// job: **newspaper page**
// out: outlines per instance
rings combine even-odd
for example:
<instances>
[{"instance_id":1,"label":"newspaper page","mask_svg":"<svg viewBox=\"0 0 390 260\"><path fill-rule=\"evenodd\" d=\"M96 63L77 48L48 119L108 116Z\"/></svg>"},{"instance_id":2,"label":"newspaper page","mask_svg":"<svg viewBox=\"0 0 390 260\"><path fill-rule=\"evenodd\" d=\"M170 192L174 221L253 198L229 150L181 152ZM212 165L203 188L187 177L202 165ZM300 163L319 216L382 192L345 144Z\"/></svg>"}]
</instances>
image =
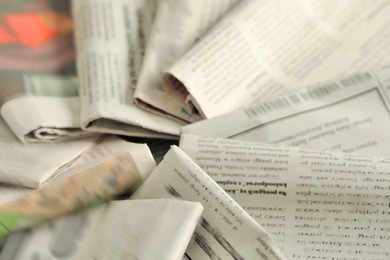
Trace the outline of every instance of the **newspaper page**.
<instances>
[{"instance_id":1,"label":"newspaper page","mask_svg":"<svg viewBox=\"0 0 390 260\"><path fill-rule=\"evenodd\" d=\"M242 2L220 22L188 52L163 75L164 89L184 101L190 111L205 118L211 118L263 99L277 96L293 89L351 72L370 69L390 62L389 48L390 34L389 17L390 5L389 1L350 0L346 1L329 0L271 1L246 0Z\"/></svg>"},{"instance_id":2,"label":"newspaper page","mask_svg":"<svg viewBox=\"0 0 390 260\"><path fill-rule=\"evenodd\" d=\"M75 260L82 259L163 259L170 260L181 260L202 212L203 208L200 203L175 200L164 200L134 200L114 201L87 211L65 217L53 222L31 230L11 235L7 240L1 253L0 258L6 260L29 259Z\"/></svg>"},{"instance_id":3,"label":"newspaper page","mask_svg":"<svg viewBox=\"0 0 390 260\"><path fill-rule=\"evenodd\" d=\"M276 243L281 246L282 253L289 259L388 259L390 255L389 244L390 240L389 201L389 185L390 179L389 166L390 160L379 157L367 157L330 151L306 150L296 147L284 147L227 139L217 139L188 135L183 135L180 146L220 185L253 217L268 231Z\"/></svg>"},{"instance_id":4,"label":"newspaper page","mask_svg":"<svg viewBox=\"0 0 390 260\"><path fill-rule=\"evenodd\" d=\"M201 36L229 10L239 1L235 0L213 0L215 1L201 0L196 1L188 0L162 0L159 4L154 24L150 36L134 96L136 103L143 108L158 114L168 117L172 117L176 120L182 120L186 122L199 121L199 116L187 111L183 103L167 93L162 89L161 82L161 77L163 72L186 52L190 47L198 42Z\"/></svg>"},{"instance_id":5,"label":"newspaper page","mask_svg":"<svg viewBox=\"0 0 390 260\"><path fill-rule=\"evenodd\" d=\"M136 192L132 195L131 199L145 199L168 198L173 197L186 200L201 202L204 208L203 214L185 254L185 259L271 259L284 259L266 231L260 226L214 181L178 147L172 146L171 150L167 153L163 160Z\"/></svg>"},{"instance_id":6,"label":"newspaper page","mask_svg":"<svg viewBox=\"0 0 390 260\"><path fill-rule=\"evenodd\" d=\"M0 111L1 115L18 138L23 142L47 142L60 141L91 136L91 133L87 133L81 130L79 114L80 108L78 94L78 87L76 83L75 56L75 50L73 40L73 21L70 14L70 0L33 0L31 1L7 1L0 3L0 18L2 22L0 26Z\"/></svg>"},{"instance_id":7,"label":"newspaper page","mask_svg":"<svg viewBox=\"0 0 390 260\"><path fill-rule=\"evenodd\" d=\"M14 135L1 118L0 119L0 182L8 183L27 187L36 188L40 186L47 180L58 174L55 172L58 171L65 165L94 146L96 138L92 138L69 141L65 143L47 143L25 144L21 143Z\"/></svg>"},{"instance_id":8,"label":"newspaper page","mask_svg":"<svg viewBox=\"0 0 390 260\"><path fill-rule=\"evenodd\" d=\"M134 136L168 138L177 138L181 124L165 118L160 117L136 107L133 103L133 96L142 60L142 42L140 34L145 37L142 15L144 8L148 8L147 0L143 1L128 1L122 0L118 1L102 0L84 0L72 2L73 15L75 20L75 26L77 53L77 59L80 87L81 113L81 125L87 130Z\"/></svg>"},{"instance_id":9,"label":"newspaper page","mask_svg":"<svg viewBox=\"0 0 390 260\"><path fill-rule=\"evenodd\" d=\"M390 83L390 66L385 68L356 74L311 86L274 99L267 100L215 118L198 122L183 128L183 132L201 135L267 143L271 143L290 146L297 146L315 149L336 150L351 153L358 153L363 155L390 156L389 148L390 142L390 114L389 97Z\"/></svg>"}]
</instances>

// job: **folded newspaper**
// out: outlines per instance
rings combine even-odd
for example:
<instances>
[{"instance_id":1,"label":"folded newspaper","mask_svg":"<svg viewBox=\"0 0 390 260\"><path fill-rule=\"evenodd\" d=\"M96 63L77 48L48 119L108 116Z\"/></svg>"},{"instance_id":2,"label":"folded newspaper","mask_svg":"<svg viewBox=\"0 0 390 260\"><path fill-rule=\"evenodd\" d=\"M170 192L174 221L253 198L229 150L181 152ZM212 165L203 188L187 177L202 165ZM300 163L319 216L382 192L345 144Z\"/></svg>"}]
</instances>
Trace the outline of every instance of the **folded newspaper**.
<instances>
[{"instance_id":1,"label":"folded newspaper","mask_svg":"<svg viewBox=\"0 0 390 260\"><path fill-rule=\"evenodd\" d=\"M150 38L147 43L145 53L134 96L136 104L147 110L165 117L169 117L178 120L189 122L201 119L198 115L186 112L182 107L182 102L163 90L161 81L162 73L194 45L195 45L207 30L220 20L220 18L224 15L237 4L238 0L199 0L195 1L189 0L160 0L158 6L154 23L150 33Z\"/></svg>"},{"instance_id":2,"label":"folded newspaper","mask_svg":"<svg viewBox=\"0 0 390 260\"><path fill-rule=\"evenodd\" d=\"M163 74L163 87L167 93L177 98L177 102L181 102L181 109L190 115L180 116L185 121L191 121L200 117L209 118L223 114L255 102L279 95L303 86L351 72L370 69L374 66L390 63L390 54L388 50L389 17L390 6L386 0L372 1L361 1L349 0L345 1L311 0L292 1L288 0L272 1L247 0L241 2L219 22L195 45L168 69Z\"/></svg>"},{"instance_id":3,"label":"folded newspaper","mask_svg":"<svg viewBox=\"0 0 390 260\"><path fill-rule=\"evenodd\" d=\"M73 14L75 21L75 28L77 48L77 59L80 87L81 113L80 118L83 129L90 131L135 136L173 139L177 139L182 125L169 119L164 118L143 110L133 104L133 94L140 68L145 39L149 33L150 23L145 23L153 18L156 1L147 0L137 1L130 1L120 0L116 1L106 0L76 0L72 2Z\"/></svg>"},{"instance_id":4,"label":"folded newspaper","mask_svg":"<svg viewBox=\"0 0 390 260\"><path fill-rule=\"evenodd\" d=\"M23 197L4 204L0 205L0 238L1 238L13 231L29 227L48 220L103 202L110 199L114 196L133 192L151 172L155 165L149 149L144 145L136 145L131 149L121 150L120 154L115 154L102 160L93 160L92 162L75 167L68 171L60 177L41 188L30 192Z\"/></svg>"},{"instance_id":5,"label":"folded newspaper","mask_svg":"<svg viewBox=\"0 0 390 260\"><path fill-rule=\"evenodd\" d=\"M91 138L79 140L75 140L64 143L59 143L53 144L49 143L29 144L24 144L19 141L0 117L0 182L8 183L33 188L38 188L54 176L58 175L70 163L75 159L89 150L95 145L96 138Z\"/></svg>"}]
</instances>

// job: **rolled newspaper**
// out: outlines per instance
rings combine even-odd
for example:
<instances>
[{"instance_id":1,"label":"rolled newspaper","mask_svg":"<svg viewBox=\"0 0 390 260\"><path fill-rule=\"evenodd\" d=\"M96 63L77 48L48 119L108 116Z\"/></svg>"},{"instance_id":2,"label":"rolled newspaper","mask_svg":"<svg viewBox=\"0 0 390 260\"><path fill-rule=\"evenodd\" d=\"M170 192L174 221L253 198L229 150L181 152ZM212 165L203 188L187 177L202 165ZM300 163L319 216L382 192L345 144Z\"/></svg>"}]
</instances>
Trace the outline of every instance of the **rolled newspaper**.
<instances>
[{"instance_id":1,"label":"rolled newspaper","mask_svg":"<svg viewBox=\"0 0 390 260\"><path fill-rule=\"evenodd\" d=\"M113 157L109 158L95 165L51 183L41 189L33 191L24 197L20 199L0 206L0 238L2 238L11 232L18 229L29 227L43 221L55 218L61 215L81 209L107 200L116 195L134 190L142 183L143 179L132 157L129 153L124 153Z\"/></svg>"}]
</instances>

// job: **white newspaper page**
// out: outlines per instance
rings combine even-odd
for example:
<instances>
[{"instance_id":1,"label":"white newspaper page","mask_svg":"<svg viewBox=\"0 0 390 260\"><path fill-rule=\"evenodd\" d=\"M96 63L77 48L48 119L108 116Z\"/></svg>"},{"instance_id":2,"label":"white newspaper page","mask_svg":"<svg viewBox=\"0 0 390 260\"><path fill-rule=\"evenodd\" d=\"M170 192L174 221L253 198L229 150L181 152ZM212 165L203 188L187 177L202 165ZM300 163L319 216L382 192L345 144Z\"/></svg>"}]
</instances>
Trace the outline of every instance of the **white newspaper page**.
<instances>
[{"instance_id":1,"label":"white newspaper page","mask_svg":"<svg viewBox=\"0 0 390 260\"><path fill-rule=\"evenodd\" d=\"M227 139L216 139L187 135L183 135L180 146L253 217L266 229L281 248L282 253L289 259L389 259L390 255L389 185L390 181L389 160L378 157L367 157L333 152L274 146Z\"/></svg>"},{"instance_id":2,"label":"white newspaper page","mask_svg":"<svg viewBox=\"0 0 390 260\"><path fill-rule=\"evenodd\" d=\"M25 144L20 142L6 125L2 119L0 119L0 182L8 183L33 188L37 188L43 184L48 179L54 176L59 169L75 158L89 150L95 143L96 138L92 138L56 143L47 143Z\"/></svg>"},{"instance_id":3,"label":"white newspaper page","mask_svg":"<svg viewBox=\"0 0 390 260\"><path fill-rule=\"evenodd\" d=\"M123 201L115 201L84 212L66 217L34 229L27 233L16 233L8 238L1 253L0 258L5 260L32 259L74 260L85 259L153 259L181 260L201 215L203 208L200 203L174 200L125 200Z\"/></svg>"},{"instance_id":4,"label":"white newspaper page","mask_svg":"<svg viewBox=\"0 0 390 260\"><path fill-rule=\"evenodd\" d=\"M192 46L198 42L200 37L230 9L239 1L235 0L199 0L195 1L189 0L160 0L154 24L151 32L136 89L134 96L135 100L139 106L155 113L165 116L171 116L177 120L183 120L187 122L198 121L200 117L186 110L184 100L179 100L165 92L161 85L161 79L162 73L186 52Z\"/></svg>"},{"instance_id":5,"label":"white newspaper page","mask_svg":"<svg viewBox=\"0 0 390 260\"><path fill-rule=\"evenodd\" d=\"M219 137L250 141L269 143L318 149L331 150L389 157L390 135L390 110L389 106L390 74L390 67L364 73L360 73L315 85L277 98L255 104L243 109L228 113L219 117L195 123L183 128L183 132L207 136Z\"/></svg>"},{"instance_id":6,"label":"white newspaper page","mask_svg":"<svg viewBox=\"0 0 390 260\"><path fill-rule=\"evenodd\" d=\"M390 1L349 0L343 1L331 0L267 1L248 0L242 2L220 22L196 45L168 70L164 77L165 90L173 95L179 95L181 100L185 100L189 109L194 108L202 117L209 118L226 113L255 101L279 95L290 90L349 72L364 70L390 62L390 51L388 47L390 40L390 15Z\"/></svg>"},{"instance_id":7,"label":"white newspaper page","mask_svg":"<svg viewBox=\"0 0 390 260\"><path fill-rule=\"evenodd\" d=\"M137 107L133 103L133 94L142 59L142 42L139 35L143 28L140 18L144 8L149 7L146 1L130 1L121 0L117 1L103 0L83 0L81 1L73 1L73 14L75 21L78 73L79 71L81 110L81 123L83 128L93 131L102 131L112 133L119 133L134 136L148 136L172 138L179 133L180 124L171 120L154 115Z\"/></svg>"},{"instance_id":8,"label":"white newspaper page","mask_svg":"<svg viewBox=\"0 0 390 260\"><path fill-rule=\"evenodd\" d=\"M151 174L136 192L132 195L131 199L144 199L167 198L173 197L186 200L200 202L204 208L203 214L185 254L185 259L247 259L284 259L266 231L260 226L214 181L178 147L172 146L171 150L167 153L163 160Z\"/></svg>"}]
</instances>

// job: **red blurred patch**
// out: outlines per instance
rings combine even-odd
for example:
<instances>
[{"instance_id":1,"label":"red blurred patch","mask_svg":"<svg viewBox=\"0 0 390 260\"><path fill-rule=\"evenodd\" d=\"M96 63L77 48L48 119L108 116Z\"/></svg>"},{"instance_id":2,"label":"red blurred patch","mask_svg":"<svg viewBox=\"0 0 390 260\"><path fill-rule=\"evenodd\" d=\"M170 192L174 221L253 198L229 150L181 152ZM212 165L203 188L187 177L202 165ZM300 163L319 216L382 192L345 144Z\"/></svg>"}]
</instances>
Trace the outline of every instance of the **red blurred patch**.
<instances>
[{"instance_id":1,"label":"red blurred patch","mask_svg":"<svg viewBox=\"0 0 390 260\"><path fill-rule=\"evenodd\" d=\"M35 14L20 14L18 15L8 15L3 17L3 24L0 24L0 40L0 44L19 44L27 46L32 47L38 46L58 36L59 33L54 30L46 25L39 15ZM7 30L1 26L2 25L8 27Z\"/></svg>"}]
</instances>

